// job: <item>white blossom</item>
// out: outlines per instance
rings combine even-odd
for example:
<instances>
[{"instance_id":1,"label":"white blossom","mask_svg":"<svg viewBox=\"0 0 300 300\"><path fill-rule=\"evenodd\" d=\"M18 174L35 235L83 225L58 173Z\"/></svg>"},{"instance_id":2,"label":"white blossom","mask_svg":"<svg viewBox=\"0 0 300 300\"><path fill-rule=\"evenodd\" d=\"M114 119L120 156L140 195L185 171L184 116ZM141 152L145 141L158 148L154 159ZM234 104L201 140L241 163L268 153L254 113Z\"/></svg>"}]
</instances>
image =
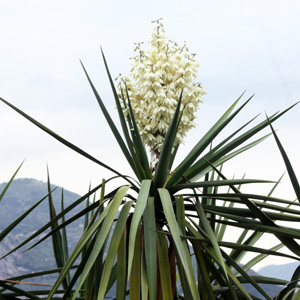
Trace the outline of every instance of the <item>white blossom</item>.
<instances>
[{"instance_id":1,"label":"white blossom","mask_svg":"<svg viewBox=\"0 0 300 300\"><path fill-rule=\"evenodd\" d=\"M190 54L185 44L181 47L170 41L164 33L163 26L158 19L157 25L152 32L151 38L149 42L150 48L148 52L144 51L141 47L141 43L137 43L135 50L139 53L134 57L130 76L134 79L131 81L126 77L122 77L119 86L126 100L127 98L125 88L123 83L126 83L127 88L135 118L142 138L145 144L150 147L152 153L159 153L162 147L165 135L174 113L182 90L183 90L182 103L181 110L185 107L176 138L175 143L182 143L187 131L194 127L195 112L199 109L199 104L203 101L202 96L206 93L200 84L195 81L197 78L197 69L199 65L194 58L195 54ZM126 114L128 113L124 105L121 99L121 104Z\"/></svg>"}]
</instances>

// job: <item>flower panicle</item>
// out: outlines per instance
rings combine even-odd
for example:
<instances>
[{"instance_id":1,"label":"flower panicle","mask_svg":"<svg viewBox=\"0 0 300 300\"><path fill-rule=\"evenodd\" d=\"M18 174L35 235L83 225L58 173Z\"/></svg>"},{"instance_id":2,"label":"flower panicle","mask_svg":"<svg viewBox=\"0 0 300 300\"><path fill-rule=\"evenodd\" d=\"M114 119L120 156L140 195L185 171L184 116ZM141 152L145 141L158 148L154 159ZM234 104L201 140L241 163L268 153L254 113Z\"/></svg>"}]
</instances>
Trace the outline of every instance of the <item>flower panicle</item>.
<instances>
[{"instance_id":1,"label":"flower panicle","mask_svg":"<svg viewBox=\"0 0 300 300\"><path fill-rule=\"evenodd\" d=\"M167 38L161 19L152 22L157 24L153 30L149 41L150 49L146 52L142 47L143 43L135 43L135 49L136 55L132 60L132 66L130 74L131 80L127 77L119 75L119 89L126 102L128 93L137 125L144 143L150 148L151 152L160 152L164 141L164 138L176 108L180 94L184 90L182 97L182 107L185 107L175 140L175 144L182 143L187 131L194 127L195 112L199 109L199 105L203 100L203 95L206 94L200 83L196 82L197 76L198 63L195 59L195 53L190 53L185 41L181 46ZM123 104L124 113L128 113L124 104Z\"/></svg>"}]
</instances>

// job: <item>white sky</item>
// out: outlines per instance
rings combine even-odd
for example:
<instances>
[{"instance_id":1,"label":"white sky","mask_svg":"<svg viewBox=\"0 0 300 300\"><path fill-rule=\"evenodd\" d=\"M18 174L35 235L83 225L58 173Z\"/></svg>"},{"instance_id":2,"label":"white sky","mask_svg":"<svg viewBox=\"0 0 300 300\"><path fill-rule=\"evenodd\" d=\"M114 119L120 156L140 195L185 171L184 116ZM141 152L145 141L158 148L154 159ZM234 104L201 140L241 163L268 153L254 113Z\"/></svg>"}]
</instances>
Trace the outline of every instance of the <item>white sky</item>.
<instances>
[{"instance_id":1,"label":"white sky","mask_svg":"<svg viewBox=\"0 0 300 300\"><path fill-rule=\"evenodd\" d=\"M197 128L191 131L181 152L181 158L243 91L248 90L244 99L256 93L254 98L235 123L231 126L231 130L261 112L260 120L264 119L264 112L270 115L291 105L300 99L300 48L300 2L295 0L207 1L198 0L174 1L73 1L10 0L0 2L0 95L65 138L101 160L124 173L130 172L103 118L79 63L79 57L83 61L108 109L116 116L113 99L100 55L100 44L103 48L113 77L121 73L125 75L131 70L129 57L133 56L134 42L148 41L153 27L152 20L163 17L167 36L181 44L185 41L192 52L196 52L199 65L199 80L207 91L204 102L198 115ZM25 157L26 159L18 177L30 177L46 181L46 161L49 165L52 182L82 195L87 191L90 182L94 185L111 175L98 166L68 149L35 127L12 110L0 102L0 163L1 167L0 182L7 181ZM285 169L272 137L267 142L238 159L234 159L226 171L228 176L241 176L246 172L248 178L278 179ZM299 148L300 106L296 107L275 124L278 134L296 170L300 170ZM287 177L281 188L281 195L293 196Z\"/></svg>"}]
</instances>

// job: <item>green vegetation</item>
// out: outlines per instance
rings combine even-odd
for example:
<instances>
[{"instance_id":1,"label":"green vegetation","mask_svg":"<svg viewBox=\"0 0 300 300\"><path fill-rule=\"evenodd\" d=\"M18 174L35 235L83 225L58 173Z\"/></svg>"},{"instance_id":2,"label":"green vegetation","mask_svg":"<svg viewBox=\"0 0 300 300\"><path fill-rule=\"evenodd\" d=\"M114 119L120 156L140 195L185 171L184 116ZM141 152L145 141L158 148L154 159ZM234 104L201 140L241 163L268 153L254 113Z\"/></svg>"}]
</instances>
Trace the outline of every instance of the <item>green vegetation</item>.
<instances>
[{"instance_id":1,"label":"green vegetation","mask_svg":"<svg viewBox=\"0 0 300 300\"><path fill-rule=\"evenodd\" d=\"M42 237L31 249L51 236L58 270L48 270L43 273L60 271L56 281L48 290L37 289L29 292L15 287L13 283L0 281L1 291L0 297L6 299L7 293L11 296L24 296L28 299L104 299L108 292L114 289L116 299L144 300L202 299L229 299L273 299L259 284L264 283L282 285L283 289L274 299L281 300L299 300L300 292L296 290L300 273L298 267L290 281L250 275L246 271L269 255L292 258L296 260L300 259L300 247L297 241L300 237L300 231L293 225L299 222L299 202L272 197L278 183L260 179L228 179L222 170L222 166L235 156L257 145L272 134L280 150L296 194L299 200L300 188L293 169L271 124L288 111L291 107L250 127L255 118L251 118L227 136L221 137L223 131L252 98L239 105L241 97L237 99L175 168L174 161L179 145L178 133L184 120L187 104L182 105L185 90L181 90L178 95L174 92L176 103L167 131L152 132L156 139L155 145L148 143L154 156L150 162L141 129L141 117L131 103L131 97L125 80L119 96L115 87L103 54L105 65L119 115L123 136L119 132L85 68L84 71L101 109L118 143L136 178L132 178L123 174L74 145L29 116L2 98L0 100L65 145L115 174L70 205L65 207L62 194L62 211L56 215L51 197L51 187L49 182L48 196L50 215L50 221L21 243L15 250L25 245L37 237ZM68 252L66 227L84 215L84 231L72 252ZM279 241L277 245L269 249L256 247L256 242L263 238L265 233L274 235ZM258 184L271 184L268 195L243 193L243 185L253 185L254 192ZM125 183L108 192L104 189L106 183L122 178ZM254 296L245 290L243 283L251 284L262 296ZM70 218L66 214L84 202L88 205ZM240 229L234 240L228 240L227 233L236 228ZM255 257L240 265L241 261L247 253L256 253ZM264 128L271 128L271 133L256 137ZM284 247L291 251L290 255L277 251ZM158 46L160 37L155 35L157 51L164 51ZM164 79L147 74L160 82L165 87ZM44 234L46 229L51 229L50 233Z\"/></svg>"}]
</instances>

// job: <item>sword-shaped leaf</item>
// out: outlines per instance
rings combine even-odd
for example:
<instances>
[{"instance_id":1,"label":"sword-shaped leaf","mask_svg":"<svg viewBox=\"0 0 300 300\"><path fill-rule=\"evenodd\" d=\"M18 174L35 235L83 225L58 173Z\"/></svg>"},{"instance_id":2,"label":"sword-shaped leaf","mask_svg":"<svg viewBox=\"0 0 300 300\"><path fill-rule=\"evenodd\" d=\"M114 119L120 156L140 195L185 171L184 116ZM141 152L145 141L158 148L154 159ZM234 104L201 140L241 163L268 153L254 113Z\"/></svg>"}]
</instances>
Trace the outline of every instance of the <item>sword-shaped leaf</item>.
<instances>
[{"instance_id":1,"label":"sword-shaped leaf","mask_svg":"<svg viewBox=\"0 0 300 300\"><path fill-rule=\"evenodd\" d=\"M81 275L80 279L78 283L72 299L74 300L76 297L84 281L93 265L97 258L108 236L118 210L120 206L129 187L121 187L110 204L107 208L107 212L102 225L94 246L89 258Z\"/></svg>"},{"instance_id":2,"label":"sword-shaped leaf","mask_svg":"<svg viewBox=\"0 0 300 300\"><path fill-rule=\"evenodd\" d=\"M109 247L105 261L99 289L98 293L97 300L100 300L105 299L104 298L112 269L115 257L123 234L124 234L124 230L129 213L133 203L132 200L124 205L118 217L111 239Z\"/></svg>"},{"instance_id":3,"label":"sword-shaped leaf","mask_svg":"<svg viewBox=\"0 0 300 300\"><path fill-rule=\"evenodd\" d=\"M160 188L164 186L166 179L168 174L167 173L172 151L175 145L174 144L178 128L178 122L180 122L180 116L179 118L180 112L181 102L182 96L182 92L181 92L176 109L173 116L168 128L163 144L159 159L157 165L155 172L153 183L154 188Z\"/></svg>"},{"instance_id":4,"label":"sword-shaped leaf","mask_svg":"<svg viewBox=\"0 0 300 300\"><path fill-rule=\"evenodd\" d=\"M133 214L130 228L128 250L129 251L128 256L128 278L130 276L134 250L135 245L135 241L138 229L140 225L142 216L146 207L148 200L150 190L151 182L150 180L143 180L140 189Z\"/></svg>"},{"instance_id":5,"label":"sword-shaped leaf","mask_svg":"<svg viewBox=\"0 0 300 300\"><path fill-rule=\"evenodd\" d=\"M76 259L80 254L85 245L89 242L91 238L102 222L101 230L97 237L97 240L90 256L89 257L83 273L74 296L77 294L86 277L88 272L92 266L108 235L117 211L129 187L121 187L118 191L113 199L107 207L99 216L98 218L90 228L81 237L65 265L58 278L49 294L47 299L50 300L53 295L58 288L68 271L74 263Z\"/></svg>"},{"instance_id":6,"label":"sword-shaped leaf","mask_svg":"<svg viewBox=\"0 0 300 300\"><path fill-rule=\"evenodd\" d=\"M126 176L123 175L114 169L110 167L104 163L100 161L81 149L63 138L54 132L25 113L7 101L0 97L0 101L1 101L13 109L24 117L38 127L47 133L66 146L78 153L94 162L107 169L128 181L131 185L135 186L132 182L128 180Z\"/></svg>"},{"instance_id":7,"label":"sword-shaped leaf","mask_svg":"<svg viewBox=\"0 0 300 300\"><path fill-rule=\"evenodd\" d=\"M271 124L269 119L268 118L269 124L270 126L274 136L276 142L281 154L287 169L287 171L294 189L296 195L299 202L300 202L300 188L298 180L292 166L288 157L277 135Z\"/></svg>"},{"instance_id":8,"label":"sword-shaped leaf","mask_svg":"<svg viewBox=\"0 0 300 300\"><path fill-rule=\"evenodd\" d=\"M238 113L250 100L252 97L247 100L239 109L230 116L231 113L236 105L239 101L242 96L242 94L231 106L222 116L215 124L202 138L189 153L181 163L176 168L173 175L168 182L167 186L171 186L178 182L186 171L194 162L199 156L213 140Z\"/></svg>"},{"instance_id":9,"label":"sword-shaped leaf","mask_svg":"<svg viewBox=\"0 0 300 300\"><path fill-rule=\"evenodd\" d=\"M143 216L144 226L144 248L146 267L148 281L149 295L149 300L156 300L157 290L157 254L156 231L156 225L155 212L154 197L149 197L146 208L145 208Z\"/></svg>"},{"instance_id":10,"label":"sword-shaped leaf","mask_svg":"<svg viewBox=\"0 0 300 300\"><path fill-rule=\"evenodd\" d=\"M100 107L102 112L118 143L120 147L130 166L138 178L140 178L139 175L139 171L134 163L133 159L127 147L116 126L108 112L102 100L88 74L82 62L81 63L82 67L88 80L91 87Z\"/></svg>"},{"instance_id":11,"label":"sword-shaped leaf","mask_svg":"<svg viewBox=\"0 0 300 300\"><path fill-rule=\"evenodd\" d=\"M180 236L182 235L180 229L176 220L172 204L171 198L169 192L165 189L158 189L161 201L166 218L169 229L178 254L177 261L179 260L182 265L192 296L194 300L200 300L195 276L191 260L190 254L187 247L186 243L182 241Z\"/></svg>"}]
</instances>

